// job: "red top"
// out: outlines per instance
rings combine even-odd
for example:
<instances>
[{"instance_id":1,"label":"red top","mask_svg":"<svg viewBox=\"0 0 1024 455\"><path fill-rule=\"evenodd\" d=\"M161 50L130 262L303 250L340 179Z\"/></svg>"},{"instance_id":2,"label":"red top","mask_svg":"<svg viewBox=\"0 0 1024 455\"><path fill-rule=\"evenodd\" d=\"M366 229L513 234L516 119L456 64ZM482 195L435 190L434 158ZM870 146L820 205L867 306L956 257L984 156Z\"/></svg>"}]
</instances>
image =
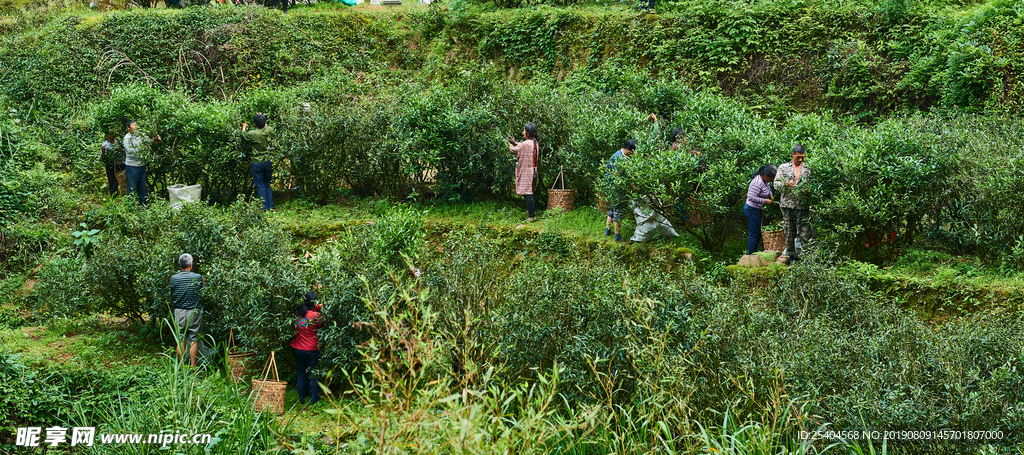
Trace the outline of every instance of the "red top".
<instances>
[{"instance_id":1,"label":"red top","mask_svg":"<svg viewBox=\"0 0 1024 455\"><path fill-rule=\"evenodd\" d=\"M321 315L318 311L308 310L305 317L297 318L295 322L296 334L291 344L294 349L310 351L318 350L318 343L319 339L316 331L321 325L313 322ZM316 308L321 309L318 305Z\"/></svg>"}]
</instances>

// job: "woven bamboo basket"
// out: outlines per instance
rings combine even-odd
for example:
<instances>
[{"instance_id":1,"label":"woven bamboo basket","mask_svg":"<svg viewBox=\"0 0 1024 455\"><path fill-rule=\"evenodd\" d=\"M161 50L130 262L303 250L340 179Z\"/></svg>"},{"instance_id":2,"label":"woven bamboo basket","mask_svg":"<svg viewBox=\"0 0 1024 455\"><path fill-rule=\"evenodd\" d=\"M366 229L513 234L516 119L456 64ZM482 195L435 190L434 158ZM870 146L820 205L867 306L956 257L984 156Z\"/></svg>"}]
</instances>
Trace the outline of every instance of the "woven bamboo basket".
<instances>
[{"instance_id":1,"label":"woven bamboo basket","mask_svg":"<svg viewBox=\"0 0 1024 455\"><path fill-rule=\"evenodd\" d=\"M764 251L783 251L785 248L785 238L783 230L776 230L774 231L762 231L762 239L764 247Z\"/></svg>"},{"instance_id":2,"label":"woven bamboo basket","mask_svg":"<svg viewBox=\"0 0 1024 455\"><path fill-rule=\"evenodd\" d=\"M254 409L259 412L269 407L279 415L284 413L285 394L287 381L280 381L276 363L275 354L273 351L263 371L263 379L252 379L252 390L254 394ZM272 368L275 375L273 380L269 380L268 375Z\"/></svg>"},{"instance_id":3,"label":"woven bamboo basket","mask_svg":"<svg viewBox=\"0 0 1024 455\"><path fill-rule=\"evenodd\" d=\"M563 169L560 165L560 170L552 186L548 191L547 209L550 210L557 207L561 207L565 211L572 211L574 208L574 203L575 189L566 189ZM561 181L561 188L556 190L555 186Z\"/></svg>"},{"instance_id":4,"label":"woven bamboo basket","mask_svg":"<svg viewBox=\"0 0 1024 455\"><path fill-rule=\"evenodd\" d=\"M122 171L116 173L115 176L120 194L123 195L127 194L127 188L126 173L123 169Z\"/></svg>"},{"instance_id":5,"label":"woven bamboo basket","mask_svg":"<svg viewBox=\"0 0 1024 455\"><path fill-rule=\"evenodd\" d=\"M250 364L257 353L249 351L241 351L235 344L233 333L233 329L231 329L228 342L228 364L231 374L231 380L235 383L242 383L244 377L249 375L250 369Z\"/></svg>"}]
</instances>

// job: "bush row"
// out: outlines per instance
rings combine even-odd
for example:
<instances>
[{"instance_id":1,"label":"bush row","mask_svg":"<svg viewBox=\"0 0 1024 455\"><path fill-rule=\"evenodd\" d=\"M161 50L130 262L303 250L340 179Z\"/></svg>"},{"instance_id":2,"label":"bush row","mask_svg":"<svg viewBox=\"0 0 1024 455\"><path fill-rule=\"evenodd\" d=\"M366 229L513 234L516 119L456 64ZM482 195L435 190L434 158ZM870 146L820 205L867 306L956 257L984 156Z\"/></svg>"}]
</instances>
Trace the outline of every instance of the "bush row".
<instances>
[{"instance_id":1,"label":"bush row","mask_svg":"<svg viewBox=\"0 0 1024 455\"><path fill-rule=\"evenodd\" d=\"M1020 122L1012 117L954 114L897 116L870 126L859 126L849 117L795 114L780 123L750 112L742 103L692 89L684 82L649 81L643 73L605 76L618 88L608 93L576 83L541 82L509 83L487 69L463 75L443 87L409 83L373 88L363 97L336 85L345 78L327 79L286 91L256 90L233 102L193 102L178 94L134 84L116 89L109 98L93 105L82 128L121 133L124 118L140 119L143 129L166 138L150 149L150 182L202 183L211 200L229 201L252 185L247 162L240 154L238 125L250 112L268 112L279 133L274 143L279 180L312 200L330 200L342 193L423 199L433 197L454 201L513 197L514 160L502 138L517 133L527 120L539 124L541 133L540 200L562 166L580 204L590 202L608 183L604 162L627 136L641 140L637 156L624 164L619 187L629 189L627 198L647 201L681 228L695 235L705 250L720 251L729 235L737 232L749 175L761 165L788 162L791 146L802 142L810 151L808 165L814 170L809 196L818 231L853 255L870 256L878 253L863 247L895 232L898 246L925 240L949 249L1015 262L1012 254L1024 231L1010 220L1017 219L1021 192L1014 171L1024 157ZM681 127L686 141L683 152L669 148L668 134ZM655 123L644 119L651 111L661 118Z\"/></svg>"}]
</instances>

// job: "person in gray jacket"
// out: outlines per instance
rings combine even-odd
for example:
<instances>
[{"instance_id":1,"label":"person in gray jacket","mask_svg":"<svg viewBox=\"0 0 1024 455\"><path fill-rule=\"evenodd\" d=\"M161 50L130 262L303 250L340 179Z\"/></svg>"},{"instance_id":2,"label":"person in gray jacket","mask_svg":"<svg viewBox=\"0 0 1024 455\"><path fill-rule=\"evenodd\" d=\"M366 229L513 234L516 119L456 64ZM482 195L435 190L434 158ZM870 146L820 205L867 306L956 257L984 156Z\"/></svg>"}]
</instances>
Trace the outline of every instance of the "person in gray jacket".
<instances>
[{"instance_id":1,"label":"person in gray jacket","mask_svg":"<svg viewBox=\"0 0 1024 455\"><path fill-rule=\"evenodd\" d=\"M138 200L141 205L145 205L147 201L148 190L147 186L146 163L140 155L141 149L152 142L148 136L142 133L137 132L138 126L136 122L132 121L126 122L127 132L122 141L122 146L125 152L125 169L127 188L126 195L130 196L133 193L138 193ZM156 140L160 141L160 136L156 135Z\"/></svg>"},{"instance_id":2,"label":"person in gray jacket","mask_svg":"<svg viewBox=\"0 0 1024 455\"><path fill-rule=\"evenodd\" d=\"M808 220L809 208L804 200L806 183L811 172L804 161L807 149L802 145L798 144L792 148L792 161L779 165L773 185L778 194L782 213L783 231L786 238L786 250L782 253L792 260L798 260L801 252L797 248L796 243L798 237L801 247L806 247L812 236L812 231Z\"/></svg>"}]
</instances>

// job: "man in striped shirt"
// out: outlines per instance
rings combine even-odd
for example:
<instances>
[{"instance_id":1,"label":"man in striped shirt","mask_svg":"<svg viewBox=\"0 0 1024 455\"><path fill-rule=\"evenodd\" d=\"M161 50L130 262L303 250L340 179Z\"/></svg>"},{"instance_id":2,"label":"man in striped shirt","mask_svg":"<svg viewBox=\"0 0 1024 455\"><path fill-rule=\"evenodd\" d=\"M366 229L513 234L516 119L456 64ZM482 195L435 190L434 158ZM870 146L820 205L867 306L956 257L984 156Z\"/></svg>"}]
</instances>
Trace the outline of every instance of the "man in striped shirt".
<instances>
[{"instance_id":1,"label":"man in striped shirt","mask_svg":"<svg viewBox=\"0 0 1024 455\"><path fill-rule=\"evenodd\" d=\"M194 367L197 363L198 347L198 339L202 321L202 307L198 292L205 284L201 275L192 272L193 258L190 254L185 253L177 258L181 271L171 277L170 285L174 307L173 313L178 330L179 342L176 348L178 360L181 362L186 343L190 343L188 350L190 358L190 365Z\"/></svg>"}]
</instances>

